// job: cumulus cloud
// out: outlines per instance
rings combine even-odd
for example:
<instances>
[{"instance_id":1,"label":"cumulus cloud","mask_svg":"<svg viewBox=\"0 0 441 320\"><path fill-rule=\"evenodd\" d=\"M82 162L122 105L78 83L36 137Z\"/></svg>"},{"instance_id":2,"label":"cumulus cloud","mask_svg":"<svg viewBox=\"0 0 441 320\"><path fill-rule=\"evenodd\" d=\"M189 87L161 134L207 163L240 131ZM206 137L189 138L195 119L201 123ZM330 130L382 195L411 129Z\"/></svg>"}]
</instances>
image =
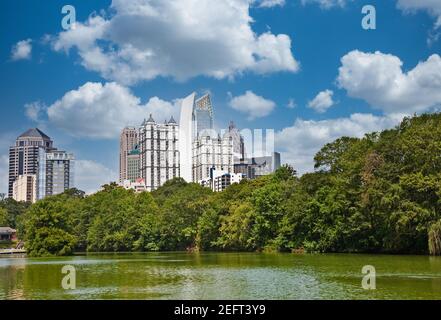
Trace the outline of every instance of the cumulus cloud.
<instances>
[{"instance_id":1,"label":"cumulus cloud","mask_svg":"<svg viewBox=\"0 0 441 320\"><path fill-rule=\"evenodd\" d=\"M330 107L334 105L333 96L334 92L331 90L326 90L317 94L317 96L312 100L308 103L308 106L313 109L317 112L319 113L323 113L327 111Z\"/></svg>"},{"instance_id":2,"label":"cumulus cloud","mask_svg":"<svg viewBox=\"0 0 441 320\"><path fill-rule=\"evenodd\" d=\"M75 186L79 189L84 191L88 194L94 193L99 190L102 185L117 181L117 173L113 170L108 168L102 164L91 160L76 160L75 163L75 175L74 179Z\"/></svg>"},{"instance_id":3,"label":"cumulus cloud","mask_svg":"<svg viewBox=\"0 0 441 320\"><path fill-rule=\"evenodd\" d=\"M30 59L31 58L32 48L32 40L30 39L26 39L28 40L23 40L18 42L12 47L11 52L11 58L13 61Z\"/></svg>"},{"instance_id":4,"label":"cumulus cloud","mask_svg":"<svg viewBox=\"0 0 441 320\"><path fill-rule=\"evenodd\" d=\"M204 1L184 0L139 0L133 1L113 0L111 5L112 17L92 16L85 22L77 22L76 28L64 31L57 35L52 43L55 50L68 52L71 48L77 48L83 67L98 72L106 79L114 80L124 84L132 84L142 80L149 80L159 77L171 77L178 80L184 80L201 75L212 77L219 79L233 77L238 74L249 71L261 74L280 71L295 72L300 68L291 51L291 38L284 34L275 35L269 32L257 34L251 28L252 18L249 14L249 7L255 0L208 0Z\"/></svg>"},{"instance_id":5,"label":"cumulus cloud","mask_svg":"<svg viewBox=\"0 0 441 320\"><path fill-rule=\"evenodd\" d=\"M129 89L114 82L103 84L99 83L87 82L76 90L72 90L66 93L62 97L47 108L43 107L41 103L37 102L31 103L26 105L26 113L29 118L38 121L42 110L46 113L48 122L53 125L63 130L72 136L101 139L110 139L118 137L120 132L124 126L131 125L139 125L146 116L151 112L158 122L167 120L173 115L177 120L180 105L178 100L171 102L165 101L157 97L150 98L147 103L142 104L140 99L132 94Z\"/></svg>"},{"instance_id":6,"label":"cumulus cloud","mask_svg":"<svg viewBox=\"0 0 441 320\"><path fill-rule=\"evenodd\" d=\"M277 132L275 136L275 148L282 153L282 162L292 164L299 173L302 174L314 171L314 156L325 144L333 141L343 136L357 137L362 138L364 134L389 128L396 126L402 119L404 115L397 115L377 116L370 114L361 114L357 113L350 116L351 117L316 121L297 119L293 125Z\"/></svg>"},{"instance_id":7,"label":"cumulus cloud","mask_svg":"<svg viewBox=\"0 0 441 320\"><path fill-rule=\"evenodd\" d=\"M380 52L370 53L366 53L355 50L345 55L341 60L337 82L340 87L346 90L349 96L362 99L369 103L373 107L380 109L387 113L410 113L428 111L441 105L441 57L437 54L432 55L425 61L418 63L418 65L408 72L404 72L402 68L403 62L397 57L390 54L384 54Z\"/></svg>"},{"instance_id":8,"label":"cumulus cloud","mask_svg":"<svg viewBox=\"0 0 441 320\"><path fill-rule=\"evenodd\" d=\"M349 2L354 0L302 0L302 4L304 5L309 4L318 4L321 8L325 9L329 9L335 7L343 7Z\"/></svg>"},{"instance_id":9,"label":"cumulus cloud","mask_svg":"<svg viewBox=\"0 0 441 320\"><path fill-rule=\"evenodd\" d=\"M265 99L264 97L257 95L253 92L249 90L244 94L239 96L232 97L229 103L232 108L247 115L249 120L255 120L253 119L264 117L270 114L274 109L276 105L272 100Z\"/></svg>"}]
</instances>

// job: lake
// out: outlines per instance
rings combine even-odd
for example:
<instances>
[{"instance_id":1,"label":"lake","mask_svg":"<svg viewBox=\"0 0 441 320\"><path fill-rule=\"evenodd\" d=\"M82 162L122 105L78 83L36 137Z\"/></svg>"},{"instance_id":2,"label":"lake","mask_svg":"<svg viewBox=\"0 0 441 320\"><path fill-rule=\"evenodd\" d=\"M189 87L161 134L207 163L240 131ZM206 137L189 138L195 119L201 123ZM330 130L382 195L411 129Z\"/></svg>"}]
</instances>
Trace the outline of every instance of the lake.
<instances>
[{"instance_id":1,"label":"lake","mask_svg":"<svg viewBox=\"0 0 441 320\"><path fill-rule=\"evenodd\" d=\"M343 254L290 254L230 253L174 253L131 253L78 255L70 257L32 258L0 256L0 299L441 299L441 257ZM362 289L362 268L366 265L373 265L376 271L376 290L366 290ZM76 277L76 289L64 290L61 285L64 275L61 270L64 265L74 265Z\"/></svg>"}]
</instances>

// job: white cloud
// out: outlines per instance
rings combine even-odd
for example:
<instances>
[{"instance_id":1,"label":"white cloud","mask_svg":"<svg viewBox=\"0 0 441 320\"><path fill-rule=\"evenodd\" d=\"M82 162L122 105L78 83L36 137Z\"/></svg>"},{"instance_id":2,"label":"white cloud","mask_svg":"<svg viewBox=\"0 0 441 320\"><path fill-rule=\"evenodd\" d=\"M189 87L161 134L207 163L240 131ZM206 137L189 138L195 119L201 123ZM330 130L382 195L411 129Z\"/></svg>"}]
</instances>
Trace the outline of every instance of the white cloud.
<instances>
[{"instance_id":1,"label":"white cloud","mask_svg":"<svg viewBox=\"0 0 441 320\"><path fill-rule=\"evenodd\" d=\"M432 55L425 61L421 62L410 71L404 72L402 68L403 62L396 56L379 52L371 53L366 53L355 50L344 56L341 60L342 65L339 69L339 75L336 81L340 87L346 90L349 96L362 99L369 103L372 106L380 109L387 113L410 113L427 111L440 105L441 103L441 57L436 54Z\"/></svg>"},{"instance_id":2,"label":"white cloud","mask_svg":"<svg viewBox=\"0 0 441 320\"><path fill-rule=\"evenodd\" d=\"M179 112L179 104L178 100L171 102L164 101L157 97L153 97L145 104L141 104L140 99L132 94L129 89L113 82L104 84L88 82L75 90L69 91L61 98L47 108L47 115L49 123L65 131L72 136L77 137L112 139L118 137L123 127L129 125L137 125L141 124L143 118L147 117L149 113L152 113L154 118L158 121L168 120L173 114L176 120Z\"/></svg>"},{"instance_id":3,"label":"white cloud","mask_svg":"<svg viewBox=\"0 0 441 320\"><path fill-rule=\"evenodd\" d=\"M428 12L437 19L435 23L435 28L441 28L441 1L437 0L398 0L397 5L400 9L406 12L413 12L419 10L424 10Z\"/></svg>"},{"instance_id":4,"label":"white cloud","mask_svg":"<svg viewBox=\"0 0 441 320\"><path fill-rule=\"evenodd\" d=\"M253 119L264 117L268 115L272 112L276 105L273 101L264 98L264 97L256 95L253 91L248 90L245 94L236 97L232 97L229 103L232 108L248 115L248 120L255 120Z\"/></svg>"},{"instance_id":5,"label":"white cloud","mask_svg":"<svg viewBox=\"0 0 441 320\"><path fill-rule=\"evenodd\" d=\"M371 114L362 114L356 113L347 118L341 118L317 121L297 119L293 125L275 133L275 148L282 153L282 162L292 164L299 173L302 174L314 171L314 155L327 143L329 143L343 136L357 137L361 138L366 133L377 131L393 127L399 123L403 117L403 115L376 116Z\"/></svg>"},{"instance_id":6,"label":"white cloud","mask_svg":"<svg viewBox=\"0 0 441 320\"><path fill-rule=\"evenodd\" d=\"M75 163L75 174L74 181L75 187L86 192L88 194L94 193L99 190L102 185L117 181L117 174L116 172L97 162L90 160L76 160Z\"/></svg>"},{"instance_id":7,"label":"white cloud","mask_svg":"<svg viewBox=\"0 0 441 320\"><path fill-rule=\"evenodd\" d=\"M297 103L296 103L295 99L291 98L288 101L287 108L292 109L296 108L297 107Z\"/></svg>"},{"instance_id":8,"label":"white cloud","mask_svg":"<svg viewBox=\"0 0 441 320\"><path fill-rule=\"evenodd\" d=\"M77 22L76 28L60 33L53 42L53 48L58 51L68 51L72 48L77 48L80 56L82 65L86 68L100 73L104 78L113 80L126 84L132 84L142 80L149 80L159 77L170 77L182 80L201 75L222 79L229 78L247 71L251 71L259 74L281 71L297 72L299 65L291 53L291 38L284 34L275 35L269 32L258 35L251 28L252 18L249 14L249 7L255 0L208 0L204 1L186 0L138 0L134 1L112 0L111 10L115 13L108 19L98 16L91 17L84 23Z\"/></svg>"},{"instance_id":9,"label":"white cloud","mask_svg":"<svg viewBox=\"0 0 441 320\"><path fill-rule=\"evenodd\" d=\"M334 105L333 96L334 92L330 90L326 90L321 92L313 99L313 100L308 103L308 106L313 109L317 112L319 113L323 113L327 111L330 107Z\"/></svg>"},{"instance_id":10,"label":"white cloud","mask_svg":"<svg viewBox=\"0 0 441 320\"><path fill-rule=\"evenodd\" d=\"M11 59L15 61L18 60L29 59L31 58L32 48L31 39L26 39L28 40L23 40L18 42L12 47L11 52Z\"/></svg>"},{"instance_id":11,"label":"white cloud","mask_svg":"<svg viewBox=\"0 0 441 320\"><path fill-rule=\"evenodd\" d=\"M24 109L25 107L25 113L26 117L33 121L38 122L40 119L41 114L46 108L46 106L39 101L34 101L36 102L33 102L25 104Z\"/></svg>"},{"instance_id":12,"label":"white cloud","mask_svg":"<svg viewBox=\"0 0 441 320\"><path fill-rule=\"evenodd\" d=\"M354 1L352 0L302 0L302 4L304 5L309 4L318 4L321 8L325 9L329 9L335 7L345 7L345 5L350 1Z\"/></svg>"},{"instance_id":13,"label":"white cloud","mask_svg":"<svg viewBox=\"0 0 441 320\"><path fill-rule=\"evenodd\" d=\"M258 7L265 8L269 8L277 6L284 6L285 4L285 0L261 0L256 2L258 2Z\"/></svg>"}]
</instances>

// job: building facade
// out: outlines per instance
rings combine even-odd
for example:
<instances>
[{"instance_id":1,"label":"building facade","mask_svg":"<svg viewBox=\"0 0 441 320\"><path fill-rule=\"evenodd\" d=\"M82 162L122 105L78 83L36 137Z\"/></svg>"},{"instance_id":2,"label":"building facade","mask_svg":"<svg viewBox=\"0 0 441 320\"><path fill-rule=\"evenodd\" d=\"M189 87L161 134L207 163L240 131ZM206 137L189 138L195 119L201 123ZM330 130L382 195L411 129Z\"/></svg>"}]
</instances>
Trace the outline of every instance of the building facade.
<instances>
[{"instance_id":1,"label":"building facade","mask_svg":"<svg viewBox=\"0 0 441 320\"><path fill-rule=\"evenodd\" d=\"M205 94L205 95L195 101L194 110L194 116L196 131L196 137L203 135L211 134L211 133L214 128L213 109L210 96L209 94Z\"/></svg>"},{"instance_id":2,"label":"building facade","mask_svg":"<svg viewBox=\"0 0 441 320\"><path fill-rule=\"evenodd\" d=\"M220 170L229 173L234 173L233 152L232 154L233 147L232 138L228 136L214 138L209 135L201 136L194 141L193 146L193 157L192 161L193 169L193 182L199 183L204 180L210 178L210 170Z\"/></svg>"},{"instance_id":3,"label":"building facade","mask_svg":"<svg viewBox=\"0 0 441 320\"><path fill-rule=\"evenodd\" d=\"M134 127L125 127L121 133L120 138L120 150L119 155L120 153L119 166L119 181L121 185L125 180L129 179L128 174L128 157L130 152L135 149L138 143L138 130Z\"/></svg>"},{"instance_id":4,"label":"building facade","mask_svg":"<svg viewBox=\"0 0 441 320\"><path fill-rule=\"evenodd\" d=\"M140 173L140 152L137 144L134 149L128 153L127 158L127 180L134 182L141 176Z\"/></svg>"},{"instance_id":5,"label":"building facade","mask_svg":"<svg viewBox=\"0 0 441 320\"><path fill-rule=\"evenodd\" d=\"M40 155L38 175L38 186L37 199L43 199L44 197L62 193L74 186L74 158L73 154L57 150L54 150Z\"/></svg>"},{"instance_id":6,"label":"building facade","mask_svg":"<svg viewBox=\"0 0 441 320\"><path fill-rule=\"evenodd\" d=\"M151 114L149 119L143 122L139 130L139 143L140 159L139 163L140 173L140 177L144 180L148 191L154 190L161 186L167 181L180 176L179 134L179 126L173 118L163 124L156 123Z\"/></svg>"},{"instance_id":7,"label":"building facade","mask_svg":"<svg viewBox=\"0 0 441 320\"><path fill-rule=\"evenodd\" d=\"M19 175L13 184L13 199L17 201L21 201L34 203L37 199L37 176L33 174L28 174L24 175Z\"/></svg>"}]
</instances>

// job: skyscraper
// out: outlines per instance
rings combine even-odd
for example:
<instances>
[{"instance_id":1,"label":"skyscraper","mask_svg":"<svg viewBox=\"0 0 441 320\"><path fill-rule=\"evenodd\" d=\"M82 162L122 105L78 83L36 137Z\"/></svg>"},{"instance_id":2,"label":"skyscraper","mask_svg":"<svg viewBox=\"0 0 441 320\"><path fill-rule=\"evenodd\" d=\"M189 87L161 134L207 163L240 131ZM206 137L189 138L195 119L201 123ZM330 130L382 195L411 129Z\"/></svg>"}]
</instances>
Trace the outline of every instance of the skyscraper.
<instances>
[{"instance_id":1,"label":"skyscraper","mask_svg":"<svg viewBox=\"0 0 441 320\"><path fill-rule=\"evenodd\" d=\"M163 124L156 123L151 114L149 119L144 121L139 130L140 170L140 176L145 182L148 191L154 190L163 185L166 181L180 176L179 139L179 127L175 120L171 117L169 121L167 121Z\"/></svg>"},{"instance_id":2,"label":"skyscraper","mask_svg":"<svg viewBox=\"0 0 441 320\"><path fill-rule=\"evenodd\" d=\"M193 93L188 96L182 100L181 105L180 121L179 130L179 145L180 167L180 175L185 181L189 182L193 182L192 167L192 146L194 137L196 133L195 122L195 115L194 110L196 93Z\"/></svg>"},{"instance_id":3,"label":"skyscraper","mask_svg":"<svg viewBox=\"0 0 441 320\"><path fill-rule=\"evenodd\" d=\"M238 163L245 158L245 148L244 139L243 137L236 126L232 120L229 125L228 130L224 135L232 138L233 146L233 159L235 163Z\"/></svg>"},{"instance_id":4,"label":"skyscraper","mask_svg":"<svg viewBox=\"0 0 441 320\"><path fill-rule=\"evenodd\" d=\"M37 195L38 199L43 199L44 197L62 193L66 190L72 188L74 185L74 158L73 154L57 150L51 150L51 151L40 155L38 175L38 190Z\"/></svg>"},{"instance_id":5,"label":"skyscraper","mask_svg":"<svg viewBox=\"0 0 441 320\"><path fill-rule=\"evenodd\" d=\"M121 185L128 178L128 154L133 150L134 150L138 142L138 133L136 127L125 127L121 133L120 138L120 150L119 173L119 181Z\"/></svg>"},{"instance_id":6,"label":"skyscraper","mask_svg":"<svg viewBox=\"0 0 441 320\"><path fill-rule=\"evenodd\" d=\"M138 145L136 145L134 149L129 152L127 156L127 175L126 180L128 180L133 183L134 182L139 178L141 177L140 172L140 151L138 147Z\"/></svg>"},{"instance_id":7,"label":"skyscraper","mask_svg":"<svg viewBox=\"0 0 441 320\"><path fill-rule=\"evenodd\" d=\"M16 141L15 146L10 147L9 154L9 188L8 195L19 201L34 201L50 195L55 195L61 193L74 186L73 181L73 154L69 154L64 151L60 151L53 147L53 141L45 134L37 128L33 128L20 135Z\"/></svg>"},{"instance_id":8,"label":"skyscraper","mask_svg":"<svg viewBox=\"0 0 441 320\"><path fill-rule=\"evenodd\" d=\"M19 136L16 140L15 146L10 147L9 152L9 175L8 196L13 198L13 185L15 180L21 175L38 175L39 163L40 157L53 148L53 142L49 137L37 128L33 128L28 130Z\"/></svg>"},{"instance_id":9,"label":"skyscraper","mask_svg":"<svg viewBox=\"0 0 441 320\"><path fill-rule=\"evenodd\" d=\"M195 119L196 123L196 136L205 135L212 132L214 128L213 113L213 109L210 96L209 94L206 94L200 98L196 100L194 108Z\"/></svg>"}]
</instances>

